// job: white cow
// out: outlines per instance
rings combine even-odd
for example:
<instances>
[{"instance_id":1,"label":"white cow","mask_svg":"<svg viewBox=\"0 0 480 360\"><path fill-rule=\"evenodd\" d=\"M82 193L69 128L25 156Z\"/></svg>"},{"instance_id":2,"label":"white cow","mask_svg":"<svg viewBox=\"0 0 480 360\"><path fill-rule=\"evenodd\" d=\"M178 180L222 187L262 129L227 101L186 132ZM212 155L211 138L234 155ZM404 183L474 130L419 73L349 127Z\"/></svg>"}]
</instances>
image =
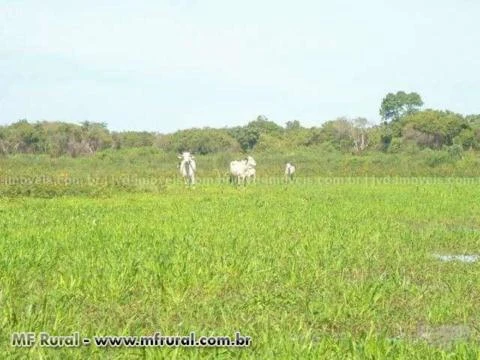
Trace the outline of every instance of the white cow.
<instances>
[{"instance_id":1,"label":"white cow","mask_svg":"<svg viewBox=\"0 0 480 360\"><path fill-rule=\"evenodd\" d=\"M294 177L294 174L296 170L295 164L294 166L293 164L289 162L286 164L285 173L285 180L288 181L293 181Z\"/></svg>"},{"instance_id":2,"label":"white cow","mask_svg":"<svg viewBox=\"0 0 480 360\"><path fill-rule=\"evenodd\" d=\"M233 182L234 184L238 184L242 183L245 184L246 179L251 177L255 178L256 172L255 168L256 166L256 161L250 155L246 159L238 161L237 160L230 162L230 182Z\"/></svg>"},{"instance_id":3,"label":"white cow","mask_svg":"<svg viewBox=\"0 0 480 360\"><path fill-rule=\"evenodd\" d=\"M245 160L241 160L239 161L235 160L230 162L230 182L236 184L240 183L240 181L244 182L246 175L247 168L246 165L247 161Z\"/></svg>"},{"instance_id":4,"label":"white cow","mask_svg":"<svg viewBox=\"0 0 480 360\"><path fill-rule=\"evenodd\" d=\"M178 155L178 158L182 160L181 161L179 166L180 172L184 179L185 184L188 185L195 185L195 180L196 164L194 156L189 152L184 152L180 155Z\"/></svg>"},{"instance_id":5,"label":"white cow","mask_svg":"<svg viewBox=\"0 0 480 360\"><path fill-rule=\"evenodd\" d=\"M256 170L253 166L252 168L248 168L246 172L246 177L247 181L249 181L255 183L256 179Z\"/></svg>"}]
</instances>

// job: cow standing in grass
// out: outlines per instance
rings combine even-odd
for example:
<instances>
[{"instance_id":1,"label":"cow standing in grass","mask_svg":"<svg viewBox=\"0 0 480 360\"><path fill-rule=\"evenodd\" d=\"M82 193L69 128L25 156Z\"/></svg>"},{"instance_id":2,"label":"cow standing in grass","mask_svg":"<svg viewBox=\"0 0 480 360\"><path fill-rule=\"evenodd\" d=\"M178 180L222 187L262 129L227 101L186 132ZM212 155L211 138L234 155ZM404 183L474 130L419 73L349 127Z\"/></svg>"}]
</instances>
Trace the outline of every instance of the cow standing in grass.
<instances>
[{"instance_id":1,"label":"cow standing in grass","mask_svg":"<svg viewBox=\"0 0 480 360\"><path fill-rule=\"evenodd\" d=\"M245 185L247 178L255 178L256 172L255 168L256 166L256 161L250 155L246 159L238 161L237 160L230 162L230 182L235 184L239 184L243 183Z\"/></svg>"},{"instance_id":2,"label":"cow standing in grass","mask_svg":"<svg viewBox=\"0 0 480 360\"><path fill-rule=\"evenodd\" d=\"M252 167L248 169L247 168L246 177L247 182L251 182L255 183L256 179L256 169L253 167Z\"/></svg>"},{"instance_id":3,"label":"cow standing in grass","mask_svg":"<svg viewBox=\"0 0 480 360\"><path fill-rule=\"evenodd\" d=\"M194 156L189 152L184 152L180 155L178 155L178 157L181 161L179 166L180 172L184 179L185 185L195 185L196 161L195 163Z\"/></svg>"},{"instance_id":4,"label":"cow standing in grass","mask_svg":"<svg viewBox=\"0 0 480 360\"><path fill-rule=\"evenodd\" d=\"M296 170L296 166L289 162L286 164L285 171L285 180L288 181L293 181L294 179L294 174Z\"/></svg>"}]
</instances>

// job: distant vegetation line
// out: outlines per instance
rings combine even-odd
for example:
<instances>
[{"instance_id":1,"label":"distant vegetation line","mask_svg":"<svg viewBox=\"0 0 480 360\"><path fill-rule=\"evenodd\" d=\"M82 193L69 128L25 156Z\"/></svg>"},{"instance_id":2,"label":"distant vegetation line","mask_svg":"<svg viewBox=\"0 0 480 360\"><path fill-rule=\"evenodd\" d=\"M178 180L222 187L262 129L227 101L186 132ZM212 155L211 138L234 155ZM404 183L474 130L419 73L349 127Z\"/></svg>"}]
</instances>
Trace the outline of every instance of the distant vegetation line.
<instances>
[{"instance_id":1,"label":"distant vegetation line","mask_svg":"<svg viewBox=\"0 0 480 360\"><path fill-rule=\"evenodd\" d=\"M31 123L24 119L9 125L0 127L0 153L6 155L26 153L31 154L46 154L52 157L69 156L74 157L90 155L107 150L152 147L168 153L174 153L187 150L200 155L227 153L288 153L299 149L306 150L321 147L325 150L356 155L379 152L390 153L416 153L426 149L448 153L451 158L461 158L466 150L480 150L480 115L463 115L448 111L427 109L422 111L423 102L418 94L400 91L385 95L379 110L383 122L378 125L371 125L366 118L359 117L350 119L342 117L324 123L318 127L305 128L298 120L288 121L283 127L263 116L259 116L244 126L217 129L213 128L194 128L169 134L141 131L129 131L121 132L109 131L106 124L86 121L80 124L45 121Z\"/></svg>"}]
</instances>

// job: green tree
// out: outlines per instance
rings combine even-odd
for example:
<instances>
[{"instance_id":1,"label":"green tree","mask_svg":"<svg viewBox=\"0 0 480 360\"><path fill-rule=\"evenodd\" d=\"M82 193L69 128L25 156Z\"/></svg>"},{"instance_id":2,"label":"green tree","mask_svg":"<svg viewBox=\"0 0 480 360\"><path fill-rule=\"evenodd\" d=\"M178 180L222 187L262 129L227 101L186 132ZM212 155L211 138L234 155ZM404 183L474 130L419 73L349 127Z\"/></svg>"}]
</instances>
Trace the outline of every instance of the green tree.
<instances>
[{"instance_id":1,"label":"green tree","mask_svg":"<svg viewBox=\"0 0 480 360\"><path fill-rule=\"evenodd\" d=\"M248 151L254 148L258 141L261 133L259 129L254 127L250 127L236 127L229 130L230 135L237 141L243 151Z\"/></svg>"},{"instance_id":2,"label":"green tree","mask_svg":"<svg viewBox=\"0 0 480 360\"><path fill-rule=\"evenodd\" d=\"M321 130L321 134L322 142L326 142L331 144L337 149L345 151L351 150L353 144L352 131L352 125L350 121L345 117L341 117L334 120L328 121L323 124Z\"/></svg>"},{"instance_id":3,"label":"green tree","mask_svg":"<svg viewBox=\"0 0 480 360\"><path fill-rule=\"evenodd\" d=\"M469 129L468 124L461 115L448 111L429 110L431 109L409 115L402 120L403 128L403 136L407 139L416 141L418 145L433 148L440 148L444 145L449 146L453 144L453 139L460 134L463 129Z\"/></svg>"},{"instance_id":4,"label":"green tree","mask_svg":"<svg viewBox=\"0 0 480 360\"><path fill-rule=\"evenodd\" d=\"M287 121L285 126L286 130L298 130L302 128L302 127L299 121L298 120L294 120L292 121Z\"/></svg>"},{"instance_id":5,"label":"green tree","mask_svg":"<svg viewBox=\"0 0 480 360\"><path fill-rule=\"evenodd\" d=\"M403 116L412 114L416 112L422 105L423 107L423 102L419 94L414 92L410 93L406 93L403 91L399 91L395 94L389 92L382 101L379 113L384 121L396 121L400 120Z\"/></svg>"},{"instance_id":6,"label":"green tree","mask_svg":"<svg viewBox=\"0 0 480 360\"><path fill-rule=\"evenodd\" d=\"M268 120L268 118L262 115L259 115L256 120L252 121L247 124L247 128L254 129L261 133L274 135L278 135L283 134L284 129L279 125L272 121Z\"/></svg>"},{"instance_id":7,"label":"green tree","mask_svg":"<svg viewBox=\"0 0 480 360\"><path fill-rule=\"evenodd\" d=\"M10 144L13 145L13 152L38 153L43 151L45 147L45 142L46 140L44 130L39 124L33 124L29 123L25 118L9 126L9 134Z\"/></svg>"},{"instance_id":8,"label":"green tree","mask_svg":"<svg viewBox=\"0 0 480 360\"><path fill-rule=\"evenodd\" d=\"M112 143L112 138L107 127L106 123L99 123L86 121L81 124L82 134L82 141L87 152L94 152L110 147Z\"/></svg>"}]
</instances>

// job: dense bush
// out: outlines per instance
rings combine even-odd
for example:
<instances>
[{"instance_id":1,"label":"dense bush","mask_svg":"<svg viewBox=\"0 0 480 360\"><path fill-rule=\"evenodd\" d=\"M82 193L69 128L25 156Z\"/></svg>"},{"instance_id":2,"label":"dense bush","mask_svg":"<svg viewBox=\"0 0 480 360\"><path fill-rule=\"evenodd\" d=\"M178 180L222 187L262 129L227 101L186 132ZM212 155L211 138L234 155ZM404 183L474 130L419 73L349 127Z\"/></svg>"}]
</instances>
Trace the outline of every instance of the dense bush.
<instances>
[{"instance_id":1,"label":"dense bush","mask_svg":"<svg viewBox=\"0 0 480 360\"><path fill-rule=\"evenodd\" d=\"M378 151L392 153L416 153L421 149L428 148L440 151L446 146L459 145L465 150L480 150L480 115L470 115L464 116L449 111L427 110L422 111L408 106L408 94L401 92L390 96L402 100L399 104L389 101L386 105L395 107L387 111L394 111L396 115L386 117L391 120L378 125L369 124L367 119L359 117L353 118L340 117L310 128L303 127L298 120L290 121L283 127L261 115L244 126L218 129L210 128L180 130L172 134L161 134L143 131L110 132L104 123L85 122L78 124L45 121L32 124L24 119L8 126L0 126L0 154L9 155L25 153L34 154L47 154L56 159L66 155L72 157L92 156L106 150L120 151L133 148L156 148L172 154L187 150L200 155L223 153L275 152L288 153L304 147L313 149L320 146L327 146L333 150L348 154L360 155L365 152ZM444 156L439 154L428 162L435 163Z\"/></svg>"}]
</instances>

